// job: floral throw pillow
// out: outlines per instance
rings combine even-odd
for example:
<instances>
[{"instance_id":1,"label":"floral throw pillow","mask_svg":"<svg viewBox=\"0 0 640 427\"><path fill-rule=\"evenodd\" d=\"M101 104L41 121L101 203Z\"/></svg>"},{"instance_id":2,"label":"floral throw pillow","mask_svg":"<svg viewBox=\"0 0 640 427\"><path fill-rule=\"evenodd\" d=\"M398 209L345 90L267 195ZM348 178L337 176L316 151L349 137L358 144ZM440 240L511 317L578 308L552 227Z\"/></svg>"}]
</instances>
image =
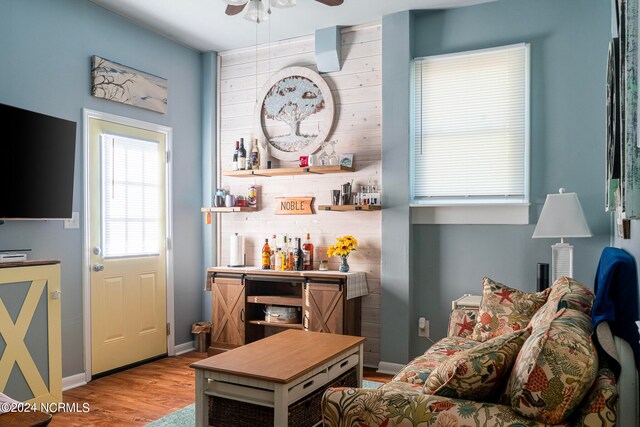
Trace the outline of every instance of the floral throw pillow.
<instances>
[{"instance_id":1,"label":"floral throw pillow","mask_svg":"<svg viewBox=\"0 0 640 427\"><path fill-rule=\"evenodd\" d=\"M484 341L511 332L525 329L533 316L546 302L549 290L536 293L528 293L514 289L485 277L483 281L483 296L473 333L471 338L477 341Z\"/></svg>"},{"instance_id":2,"label":"floral throw pillow","mask_svg":"<svg viewBox=\"0 0 640 427\"><path fill-rule=\"evenodd\" d=\"M510 376L508 387L511 406L517 413L544 423L558 424L564 421L582 401L595 380L598 368L598 362L596 350L591 338L591 318L581 311L570 309L561 309L547 327L536 328L524 345L517 358Z\"/></svg>"},{"instance_id":3,"label":"floral throw pillow","mask_svg":"<svg viewBox=\"0 0 640 427\"><path fill-rule=\"evenodd\" d=\"M457 353L440 364L430 375L425 383L424 390L425 394L473 400L485 401L495 396L509 373L522 346L531 333L531 329L523 329L491 339L471 349Z\"/></svg>"}]
</instances>

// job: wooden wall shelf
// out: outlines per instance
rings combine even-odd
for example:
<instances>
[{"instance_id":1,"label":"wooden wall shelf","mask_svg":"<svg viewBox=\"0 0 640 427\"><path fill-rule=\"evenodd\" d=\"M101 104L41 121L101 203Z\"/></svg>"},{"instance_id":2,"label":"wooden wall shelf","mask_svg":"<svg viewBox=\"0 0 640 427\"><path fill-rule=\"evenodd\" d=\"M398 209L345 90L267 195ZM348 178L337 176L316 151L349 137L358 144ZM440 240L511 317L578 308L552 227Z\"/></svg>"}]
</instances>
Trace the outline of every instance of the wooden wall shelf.
<instances>
[{"instance_id":1,"label":"wooden wall shelf","mask_svg":"<svg viewBox=\"0 0 640 427\"><path fill-rule=\"evenodd\" d=\"M336 165L338 166L320 166L304 167L284 168L264 169L252 170L232 171L224 172L223 175L229 177L247 178L254 177L263 177L286 176L324 174L348 173L355 172L355 168Z\"/></svg>"},{"instance_id":2,"label":"wooden wall shelf","mask_svg":"<svg viewBox=\"0 0 640 427\"><path fill-rule=\"evenodd\" d=\"M252 207L202 207L201 212L225 213L240 212L257 212L259 209Z\"/></svg>"},{"instance_id":3,"label":"wooden wall shelf","mask_svg":"<svg viewBox=\"0 0 640 427\"><path fill-rule=\"evenodd\" d=\"M379 205L321 205L316 208L321 211L339 211L343 212L350 211L379 211L382 207Z\"/></svg>"}]
</instances>

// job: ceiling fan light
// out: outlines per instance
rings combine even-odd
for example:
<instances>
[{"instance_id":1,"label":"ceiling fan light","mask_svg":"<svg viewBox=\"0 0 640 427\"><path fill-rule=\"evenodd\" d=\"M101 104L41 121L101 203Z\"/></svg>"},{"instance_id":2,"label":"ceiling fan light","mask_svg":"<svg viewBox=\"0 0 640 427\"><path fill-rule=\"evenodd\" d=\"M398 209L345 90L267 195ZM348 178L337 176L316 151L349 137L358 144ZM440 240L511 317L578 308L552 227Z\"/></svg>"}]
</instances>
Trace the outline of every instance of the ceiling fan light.
<instances>
[{"instance_id":1,"label":"ceiling fan light","mask_svg":"<svg viewBox=\"0 0 640 427\"><path fill-rule=\"evenodd\" d=\"M228 5L235 6L241 6L246 4L249 0L221 0Z\"/></svg>"},{"instance_id":2,"label":"ceiling fan light","mask_svg":"<svg viewBox=\"0 0 640 427\"><path fill-rule=\"evenodd\" d=\"M258 23L266 21L270 18L267 10L264 6L261 0L249 0L249 4L248 4L246 13L243 18L252 22Z\"/></svg>"},{"instance_id":3,"label":"ceiling fan light","mask_svg":"<svg viewBox=\"0 0 640 427\"><path fill-rule=\"evenodd\" d=\"M287 8L291 7L296 6L297 2L297 0L271 0L271 5L272 7L281 8Z\"/></svg>"}]
</instances>

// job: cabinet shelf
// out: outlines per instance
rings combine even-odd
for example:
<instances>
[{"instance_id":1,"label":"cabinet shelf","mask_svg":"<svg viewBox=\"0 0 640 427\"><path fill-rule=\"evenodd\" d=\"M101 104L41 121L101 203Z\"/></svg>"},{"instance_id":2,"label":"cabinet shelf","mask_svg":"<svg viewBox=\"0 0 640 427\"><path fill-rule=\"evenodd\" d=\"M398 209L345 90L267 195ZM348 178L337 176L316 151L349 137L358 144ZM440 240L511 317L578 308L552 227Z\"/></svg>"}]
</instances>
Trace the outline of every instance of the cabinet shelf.
<instances>
[{"instance_id":1,"label":"cabinet shelf","mask_svg":"<svg viewBox=\"0 0 640 427\"><path fill-rule=\"evenodd\" d=\"M269 326L285 328L290 329L303 329L303 327L302 323L291 323L293 324L279 323L269 322L261 320L251 320L247 323L263 326Z\"/></svg>"},{"instance_id":2,"label":"cabinet shelf","mask_svg":"<svg viewBox=\"0 0 640 427\"><path fill-rule=\"evenodd\" d=\"M245 178L258 177L290 176L301 175L307 175L347 173L355 172L355 168L338 165L333 166L316 166L304 167L284 168L264 169L252 170L232 171L224 172L223 175L229 177Z\"/></svg>"},{"instance_id":3,"label":"cabinet shelf","mask_svg":"<svg viewBox=\"0 0 640 427\"><path fill-rule=\"evenodd\" d=\"M284 306L301 307L303 302L301 297L297 296L247 296L247 302L250 303L256 304L277 305Z\"/></svg>"},{"instance_id":4,"label":"cabinet shelf","mask_svg":"<svg viewBox=\"0 0 640 427\"><path fill-rule=\"evenodd\" d=\"M343 212L348 211L379 211L382 207L379 205L321 205L316 208L322 211L339 211Z\"/></svg>"},{"instance_id":5,"label":"cabinet shelf","mask_svg":"<svg viewBox=\"0 0 640 427\"><path fill-rule=\"evenodd\" d=\"M259 210L254 207L202 207L201 212L223 213L242 212L255 212Z\"/></svg>"}]
</instances>

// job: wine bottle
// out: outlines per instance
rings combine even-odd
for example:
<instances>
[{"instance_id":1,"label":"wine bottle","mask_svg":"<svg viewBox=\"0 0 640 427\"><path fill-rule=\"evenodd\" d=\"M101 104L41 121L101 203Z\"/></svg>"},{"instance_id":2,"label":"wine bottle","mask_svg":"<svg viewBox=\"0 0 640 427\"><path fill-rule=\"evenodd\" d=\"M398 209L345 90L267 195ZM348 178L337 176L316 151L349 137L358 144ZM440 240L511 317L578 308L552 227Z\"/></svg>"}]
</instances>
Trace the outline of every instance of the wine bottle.
<instances>
[{"instance_id":1,"label":"wine bottle","mask_svg":"<svg viewBox=\"0 0 640 427\"><path fill-rule=\"evenodd\" d=\"M254 143L250 153L251 165L254 170L260 169L260 153L258 147L258 139L254 139Z\"/></svg>"},{"instance_id":2,"label":"wine bottle","mask_svg":"<svg viewBox=\"0 0 640 427\"><path fill-rule=\"evenodd\" d=\"M294 255L295 269L297 271L303 271L304 265L304 255L301 246L301 238L297 237L299 238L296 238L296 247Z\"/></svg>"},{"instance_id":3,"label":"wine bottle","mask_svg":"<svg viewBox=\"0 0 640 427\"><path fill-rule=\"evenodd\" d=\"M306 240L302 247L304 260L303 267L304 270L313 270L314 262L314 246L310 239L310 233L306 233Z\"/></svg>"},{"instance_id":4,"label":"wine bottle","mask_svg":"<svg viewBox=\"0 0 640 427\"><path fill-rule=\"evenodd\" d=\"M240 142L236 141L236 145L234 154L233 155L233 162L232 166L234 171L237 171L239 168L238 161L239 147L239 143Z\"/></svg>"},{"instance_id":5,"label":"wine bottle","mask_svg":"<svg viewBox=\"0 0 640 427\"><path fill-rule=\"evenodd\" d=\"M261 265L263 270L268 270L270 269L270 265L271 251L269 246L268 239L265 239L265 243L262 249L262 261Z\"/></svg>"},{"instance_id":6,"label":"wine bottle","mask_svg":"<svg viewBox=\"0 0 640 427\"><path fill-rule=\"evenodd\" d=\"M239 170L245 170L246 168L246 157L247 155L246 150L244 146L244 139L240 137L240 144L238 154L238 166Z\"/></svg>"}]
</instances>

